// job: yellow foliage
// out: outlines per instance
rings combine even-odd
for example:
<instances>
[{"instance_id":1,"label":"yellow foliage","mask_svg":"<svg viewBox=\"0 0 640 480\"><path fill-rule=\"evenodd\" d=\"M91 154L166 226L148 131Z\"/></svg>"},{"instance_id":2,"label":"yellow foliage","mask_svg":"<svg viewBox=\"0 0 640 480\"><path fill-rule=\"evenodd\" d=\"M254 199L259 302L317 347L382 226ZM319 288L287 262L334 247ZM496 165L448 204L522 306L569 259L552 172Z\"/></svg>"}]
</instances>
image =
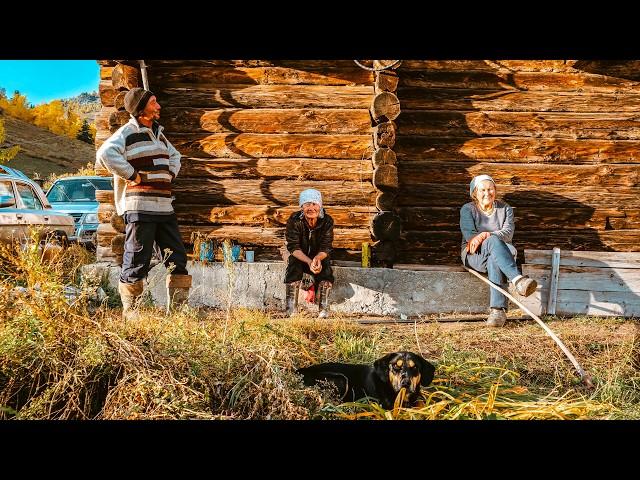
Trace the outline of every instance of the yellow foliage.
<instances>
[{"instance_id":1,"label":"yellow foliage","mask_svg":"<svg viewBox=\"0 0 640 480\"><path fill-rule=\"evenodd\" d=\"M75 139L82 125L82 121L78 115L71 108L66 108L62 101L55 100L47 104L42 104L37 106L33 109L34 115L34 124L47 129L53 133L67 136Z\"/></svg>"},{"instance_id":2,"label":"yellow foliage","mask_svg":"<svg viewBox=\"0 0 640 480\"><path fill-rule=\"evenodd\" d=\"M19 145L12 146L14 147L0 149L0 164L4 163L12 159L21 150ZM5 132L4 123L0 118L0 144L4 143L5 137Z\"/></svg>"}]
</instances>

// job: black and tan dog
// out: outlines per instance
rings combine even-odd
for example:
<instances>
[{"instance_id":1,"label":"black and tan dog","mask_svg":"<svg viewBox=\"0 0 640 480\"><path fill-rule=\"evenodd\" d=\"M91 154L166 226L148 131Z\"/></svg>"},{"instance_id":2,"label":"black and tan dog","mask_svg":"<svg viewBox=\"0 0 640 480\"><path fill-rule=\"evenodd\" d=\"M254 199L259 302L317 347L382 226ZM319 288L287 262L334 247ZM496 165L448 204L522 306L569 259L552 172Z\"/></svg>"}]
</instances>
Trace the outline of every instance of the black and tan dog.
<instances>
[{"instance_id":1,"label":"black and tan dog","mask_svg":"<svg viewBox=\"0 0 640 480\"><path fill-rule=\"evenodd\" d=\"M402 388L406 389L405 401L410 405L414 405L420 396L420 387L429 385L433 379L435 367L421 356L411 352L402 351L388 354L374 362L373 366L360 364L324 363L298 369L297 373L303 375L305 385L309 386L323 382L327 382L336 386L343 402L353 401L367 397L377 400L384 409L392 409L396 398Z\"/></svg>"}]
</instances>

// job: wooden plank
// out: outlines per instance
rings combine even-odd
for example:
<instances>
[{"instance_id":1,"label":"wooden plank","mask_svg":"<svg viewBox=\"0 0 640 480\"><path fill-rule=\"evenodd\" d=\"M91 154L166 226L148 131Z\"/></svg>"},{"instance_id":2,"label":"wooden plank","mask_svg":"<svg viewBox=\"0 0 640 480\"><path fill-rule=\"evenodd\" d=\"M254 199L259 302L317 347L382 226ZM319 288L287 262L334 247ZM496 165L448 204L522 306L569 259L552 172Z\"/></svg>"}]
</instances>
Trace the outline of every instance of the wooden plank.
<instances>
[{"instance_id":1,"label":"wooden plank","mask_svg":"<svg viewBox=\"0 0 640 480\"><path fill-rule=\"evenodd\" d=\"M418 110L459 110L492 111L549 112L640 112L640 94L635 93L623 94L592 92L594 93L528 91L467 89L430 89L411 87L399 87L396 93L403 109Z\"/></svg>"},{"instance_id":2,"label":"wooden plank","mask_svg":"<svg viewBox=\"0 0 640 480\"><path fill-rule=\"evenodd\" d=\"M175 134L167 136L175 147L184 155L194 157L208 156L222 158L270 157L291 158L306 157L310 158L353 159L370 158L373 152L373 143L371 135L317 135L289 134L283 135L238 133L240 134L213 134L209 135L195 134Z\"/></svg>"},{"instance_id":3,"label":"wooden plank","mask_svg":"<svg viewBox=\"0 0 640 480\"><path fill-rule=\"evenodd\" d=\"M566 139L544 139L521 137L484 137L465 139L397 136L394 150L400 162L406 162L420 160L447 160L456 159L486 161L499 161L507 163L525 162L548 163L640 163L640 141L636 140Z\"/></svg>"},{"instance_id":4,"label":"wooden plank","mask_svg":"<svg viewBox=\"0 0 640 480\"><path fill-rule=\"evenodd\" d=\"M112 85L110 80L101 80L99 83L98 90L101 103L104 107L113 107L115 98L118 92Z\"/></svg>"},{"instance_id":5,"label":"wooden plank","mask_svg":"<svg viewBox=\"0 0 640 480\"><path fill-rule=\"evenodd\" d=\"M573 290L558 290L558 298L556 304L556 315L579 315L577 314L600 316L640 316L640 297L634 292L608 292ZM524 305L538 315L545 314L540 307L547 302L547 291L539 288L534 294L521 300Z\"/></svg>"},{"instance_id":6,"label":"wooden plank","mask_svg":"<svg viewBox=\"0 0 640 480\"><path fill-rule=\"evenodd\" d=\"M563 251L560 263L561 266L600 267L640 268L640 253L632 252L613 252L591 251ZM525 249L525 263L533 265L547 265L551 264L552 250L539 250Z\"/></svg>"},{"instance_id":7,"label":"wooden plank","mask_svg":"<svg viewBox=\"0 0 640 480\"><path fill-rule=\"evenodd\" d=\"M196 84L223 85L231 84L235 85L244 84L252 85L259 84L272 84L297 85L301 84L322 85L373 85L374 79L373 72L362 69L355 65L348 68L340 68L326 67L314 70L306 68L301 64L298 68L278 67L236 67L212 66L207 68L189 67L163 67L159 66L149 70L149 81L151 85L158 85L162 87L181 87Z\"/></svg>"},{"instance_id":8,"label":"wooden plank","mask_svg":"<svg viewBox=\"0 0 640 480\"><path fill-rule=\"evenodd\" d=\"M401 162L398 166L398 173L404 185L417 185L425 183L456 183L461 184L469 182L474 176L481 174L489 174L497 183L525 186L570 185L591 185L597 188L604 186L640 186L640 164L601 164L581 165L573 163L571 165L555 164L503 163L460 161L420 161Z\"/></svg>"},{"instance_id":9,"label":"wooden plank","mask_svg":"<svg viewBox=\"0 0 640 480\"><path fill-rule=\"evenodd\" d=\"M598 268L594 267L565 267L561 266L559 271L558 290L580 290L604 292L640 292L640 270L611 267ZM523 273L537 280L542 289L548 289L551 281L551 268L538 265L530 265L524 264Z\"/></svg>"},{"instance_id":10,"label":"wooden plank","mask_svg":"<svg viewBox=\"0 0 640 480\"><path fill-rule=\"evenodd\" d=\"M178 176L173 187L176 199L176 203L214 205L263 205L268 204L285 205L298 205L298 198L301 191L308 188L314 188L320 190L323 196L323 202L328 205L350 205L373 206L375 199L376 191L371 182L347 181L328 181L324 182L289 180L243 180L223 179L217 180L205 178L198 179L194 178L182 179Z\"/></svg>"},{"instance_id":11,"label":"wooden plank","mask_svg":"<svg viewBox=\"0 0 640 480\"><path fill-rule=\"evenodd\" d=\"M560 263L560 249L557 247L553 249L552 254L550 281L548 292L547 313L551 315L555 315L556 311L556 302L557 298L558 282Z\"/></svg>"},{"instance_id":12,"label":"wooden plank","mask_svg":"<svg viewBox=\"0 0 640 480\"><path fill-rule=\"evenodd\" d=\"M272 205L240 205L214 206L176 203L174 207L180 224L224 224L274 226L284 226L292 213L300 209L296 206L281 207ZM324 204L325 211L333 218L336 226L347 227L368 227L372 218L377 214L377 209L372 206L337 206Z\"/></svg>"},{"instance_id":13,"label":"wooden plank","mask_svg":"<svg viewBox=\"0 0 640 480\"><path fill-rule=\"evenodd\" d=\"M368 111L361 109L278 109L265 108L257 109L201 109L178 107L162 108L162 123L165 127L167 132L190 133L208 132L215 133L262 133L275 134L298 133L314 133L371 134L371 119Z\"/></svg>"},{"instance_id":14,"label":"wooden plank","mask_svg":"<svg viewBox=\"0 0 640 480\"><path fill-rule=\"evenodd\" d=\"M110 80L112 77L113 66L108 66L104 65L100 67L100 80Z\"/></svg>"},{"instance_id":15,"label":"wooden plank","mask_svg":"<svg viewBox=\"0 0 640 480\"><path fill-rule=\"evenodd\" d=\"M417 110L404 110L397 120L398 128L398 135L418 135L440 137L510 136L577 139L582 138L607 139L628 139L637 140L640 136L640 116L637 112L629 113L610 112L588 113L564 112L506 112L484 111L471 112L467 111Z\"/></svg>"},{"instance_id":16,"label":"wooden plank","mask_svg":"<svg viewBox=\"0 0 640 480\"><path fill-rule=\"evenodd\" d=\"M529 206L550 207L608 209L614 206L623 205L631 209L636 209L640 207L640 187L603 187L598 189L588 186L537 186L533 189L514 185L497 184L498 199L504 200L513 207ZM411 206L453 206L460 207L469 201L468 183L457 184L424 183L419 186L408 186L404 183L405 177L399 176L400 189L404 193L398 197L398 206Z\"/></svg>"},{"instance_id":17,"label":"wooden plank","mask_svg":"<svg viewBox=\"0 0 640 480\"><path fill-rule=\"evenodd\" d=\"M482 71L474 70L466 71L410 70L401 72L399 87L414 87L444 89L464 88L469 89L505 89L552 92L565 91L618 93L638 92L640 88L640 81L625 78L589 73L581 71L567 72L543 72L539 71L515 72L507 68L502 68L491 71Z\"/></svg>"},{"instance_id":18,"label":"wooden plank","mask_svg":"<svg viewBox=\"0 0 640 480\"><path fill-rule=\"evenodd\" d=\"M298 158L257 158L227 159L182 157L181 164L180 177L231 178L237 179L244 178L295 179L302 180L348 180L371 181L373 173L372 161L368 159L355 160L318 159Z\"/></svg>"},{"instance_id":19,"label":"wooden plank","mask_svg":"<svg viewBox=\"0 0 640 480\"><path fill-rule=\"evenodd\" d=\"M340 108L369 109L374 94L372 86L351 86L277 85L230 86L218 88L210 88L198 87L194 85L181 88L159 88L154 90L161 105L175 107L220 108Z\"/></svg>"},{"instance_id":20,"label":"wooden plank","mask_svg":"<svg viewBox=\"0 0 640 480\"><path fill-rule=\"evenodd\" d=\"M280 246L284 244L284 228L268 228L248 226L210 226L188 225L179 225L180 232L184 243L191 243L190 239L193 232L198 232L203 235L221 240L227 238L233 239L244 245L253 245ZM333 248L360 248L363 241L371 242L371 236L368 229L360 229L354 228L348 229L334 228L334 235Z\"/></svg>"},{"instance_id":21,"label":"wooden plank","mask_svg":"<svg viewBox=\"0 0 640 480\"><path fill-rule=\"evenodd\" d=\"M406 264L394 263L393 269L403 270L420 271L432 271L455 272L466 272L463 266L451 265L430 265L410 264Z\"/></svg>"}]
</instances>

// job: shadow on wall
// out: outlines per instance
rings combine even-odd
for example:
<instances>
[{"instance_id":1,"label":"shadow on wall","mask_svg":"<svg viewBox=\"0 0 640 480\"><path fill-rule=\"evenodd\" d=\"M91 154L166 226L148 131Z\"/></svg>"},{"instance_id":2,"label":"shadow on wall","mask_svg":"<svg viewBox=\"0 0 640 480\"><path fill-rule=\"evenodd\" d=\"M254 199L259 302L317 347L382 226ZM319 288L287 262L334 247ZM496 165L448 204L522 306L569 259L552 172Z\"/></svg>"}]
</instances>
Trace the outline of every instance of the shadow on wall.
<instances>
[{"instance_id":1,"label":"shadow on wall","mask_svg":"<svg viewBox=\"0 0 640 480\"><path fill-rule=\"evenodd\" d=\"M624 263L610 263L579 256L580 251L606 252L614 250L602 241L601 232L611 229L611 215L621 215L617 210L598 209L569 197L545 192L523 190L506 194L501 198L513 207L516 220L516 230L513 243L518 249L518 263L525 263L524 246L528 249L551 250L555 247L561 248L561 275L558 287L557 311L576 314L640 316L640 297L636 292L640 291L640 269L620 268ZM543 284L543 289L537 294L542 305L547 306L550 267L527 266ZM562 250L570 250L579 252L569 257L563 258Z\"/></svg>"}]
</instances>

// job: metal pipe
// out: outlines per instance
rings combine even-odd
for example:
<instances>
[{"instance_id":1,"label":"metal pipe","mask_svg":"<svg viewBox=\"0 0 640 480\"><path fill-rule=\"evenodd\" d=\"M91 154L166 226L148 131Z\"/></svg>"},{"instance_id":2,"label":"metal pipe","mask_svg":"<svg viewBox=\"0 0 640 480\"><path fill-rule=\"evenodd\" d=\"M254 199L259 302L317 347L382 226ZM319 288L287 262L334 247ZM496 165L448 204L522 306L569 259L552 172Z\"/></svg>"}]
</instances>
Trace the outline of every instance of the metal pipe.
<instances>
[{"instance_id":1,"label":"metal pipe","mask_svg":"<svg viewBox=\"0 0 640 480\"><path fill-rule=\"evenodd\" d=\"M139 64L140 66L143 85L144 90L149 90L149 87L147 73L146 69L147 67L144 60L139 60Z\"/></svg>"}]
</instances>

